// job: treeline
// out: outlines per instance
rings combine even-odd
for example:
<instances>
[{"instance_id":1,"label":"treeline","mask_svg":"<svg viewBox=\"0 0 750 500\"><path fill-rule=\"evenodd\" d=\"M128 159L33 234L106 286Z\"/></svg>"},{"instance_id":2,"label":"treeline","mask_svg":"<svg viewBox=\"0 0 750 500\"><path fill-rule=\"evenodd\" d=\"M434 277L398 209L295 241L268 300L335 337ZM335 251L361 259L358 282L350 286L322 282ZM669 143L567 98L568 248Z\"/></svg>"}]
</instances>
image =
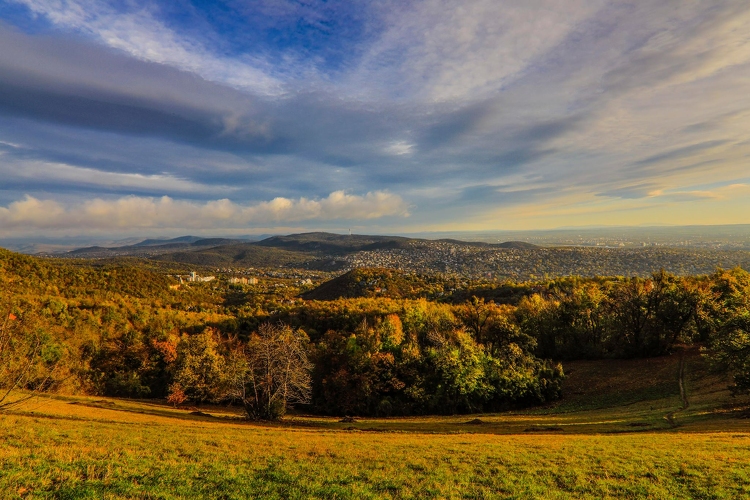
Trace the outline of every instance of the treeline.
<instances>
[{"instance_id":1,"label":"treeline","mask_svg":"<svg viewBox=\"0 0 750 500\"><path fill-rule=\"evenodd\" d=\"M177 291L170 288L171 282L166 276L129 265L98 267L76 265L71 262L36 258L0 249L0 387L17 386L26 388L139 397L158 397L166 395L167 376L155 341L171 332L198 333L208 324L228 321L230 317L222 313L220 297L204 286Z\"/></svg>"},{"instance_id":2,"label":"treeline","mask_svg":"<svg viewBox=\"0 0 750 500\"><path fill-rule=\"evenodd\" d=\"M457 325L467 330L477 342L488 347L520 334L535 341L531 352L538 357L558 360L647 357L668 354L674 345L697 342L707 345L721 337L736 318L747 312L750 293L747 272L740 268L729 270L717 270L713 275L680 277L664 272L655 273L651 278L598 277L594 278L569 277L540 283L499 285L499 291L513 290L513 300L500 303L476 295L495 296L491 287L480 288L463 302L444 304ZM403 315L409 306L423 301L364 298L332 301L306 301L268 311L256 308L248 314L238 310L235 328L240 335L249 333L261 323L270 320L280 321L305 330L315 342L329 330L352 331L365 321L371 324L390 314Z\"/></svg>"},{"instance_id":3,"label":"treeline","mask_svg":"<svg viewBox=\"0 0 750 500\"><path fill-rule=\"evenodd\" d=\"M68 265L0 251L0 385L129 397L170 397L173 402L230 401L256 388L249 361L255 359L262 334L270 324L302 344L309 364L309 390L301 391L307 410L338 415L393 415L492 411L522 405L542 404L560 397L563 373L558 361L585 358L658 356L669 352L676 344L699 342L707 347L714 365L731 373L737 393L750 390L750 275L741 269L720 270L707 277L679 277L663 272L648 278L569 278L541 283L504 285L517 299L511 304L500 304L474 296L460 304L420 300L373 298L309 301L248 296L241 306L227 305L227 295L237 292L203 284L176 291L165 276L136 268L118 267L96 269Z\"/></svg>"},{"instance_id":4,"label":"treeline","mask_svg":"<svg viewBox=\"0 0 750 500\"><path fill-rule=\"evenodd\" d=\"M305 331L282 324L261 324L259 331L275 328L280 331L293 332L306 340L306 359L310 362L308 410L331 415L407 415L433 413L448 414L499 410L515 406L545 403L560 398L563 373L560 365L538 359L530 353L534 340L520 335L490 346L480 345L454 315L449 307L424 301L407 304L402 314L390 314L370 324L366 320L352 331L330 330L315 342L311 342ZM256 355L253 346L259 345L257 331L244 340L220 335L217 330L209 329L202 333L157 341L167 363L166 372L170 374L169 399L176 403L188 400L195 402L231 400L237 393L235 380L249 380L246 370L239 368ZM254 386L239 392L253 393Z\"/></svg>"}]
</instances>

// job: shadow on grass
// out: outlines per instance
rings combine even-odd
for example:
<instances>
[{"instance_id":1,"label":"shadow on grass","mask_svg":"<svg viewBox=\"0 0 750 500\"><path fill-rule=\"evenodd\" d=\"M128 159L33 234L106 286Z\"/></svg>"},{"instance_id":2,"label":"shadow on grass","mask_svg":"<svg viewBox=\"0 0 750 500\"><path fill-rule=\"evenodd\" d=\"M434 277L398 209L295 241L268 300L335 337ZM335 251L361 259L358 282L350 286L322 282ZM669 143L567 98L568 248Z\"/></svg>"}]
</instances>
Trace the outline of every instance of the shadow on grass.
<instances>
[{"instance_id":1,"label":"shadow on grass","mask_svg":"<svg viewBox=\"0 0 750 500\"><path fill-rule=\"evenodd\" d=\"M90 415L56 416L49 411L30 412L28 408L19 408L14 414L42 418L65 418L71 420L119 423L106 412L151 416L193 423L236 425L282 429L294 429L339 432L376 432L430 434L519 434L541 433L574 435L617 434L652 432L689 432L739 430L746 421L739 418L747 411L747 407L730 400L726 383L712 377L698 352L686 351L685 393L691 402L690 407L676 413L684 404L680 397L679 356L639 360L591 361L574 363L565 387L572 395L552 406L504 413L439 417L435 416L341 419L293 412L280 422L259 422L245 419L241 408L213 405L174 408L162 400L148 400L78 397L51 395L48 399L90 408L96 412ZM664 419L665 415L672 415L673 422Z\"/></svg>"}]
</instances>

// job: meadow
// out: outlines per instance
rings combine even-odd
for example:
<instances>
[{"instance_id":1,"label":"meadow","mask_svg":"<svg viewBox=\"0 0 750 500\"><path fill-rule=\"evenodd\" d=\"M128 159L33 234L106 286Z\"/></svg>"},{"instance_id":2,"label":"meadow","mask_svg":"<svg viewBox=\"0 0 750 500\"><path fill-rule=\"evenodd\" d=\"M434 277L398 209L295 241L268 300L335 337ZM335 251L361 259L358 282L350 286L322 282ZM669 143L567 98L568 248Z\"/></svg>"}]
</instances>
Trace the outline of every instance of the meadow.
<instances>
[{"instance_id":1,"label":"meadow","mask_svg":"<svg viewBox=\"0 0 750 500\"><path fill-rule=\"evenodd\" d=\"M215 406L174 408L161 402L97 397L44 396L0 414L0 497L5 498L585 498L750 498L750 422L743 417L743 400L730 397L725 381L710 374L697 350L646 360L585 361L566 363L565 397L555 405L523 411L476 415L350 420L294 414L279 423L262 425L243 421L238 408Z\"/></svg>"}]
</instances>

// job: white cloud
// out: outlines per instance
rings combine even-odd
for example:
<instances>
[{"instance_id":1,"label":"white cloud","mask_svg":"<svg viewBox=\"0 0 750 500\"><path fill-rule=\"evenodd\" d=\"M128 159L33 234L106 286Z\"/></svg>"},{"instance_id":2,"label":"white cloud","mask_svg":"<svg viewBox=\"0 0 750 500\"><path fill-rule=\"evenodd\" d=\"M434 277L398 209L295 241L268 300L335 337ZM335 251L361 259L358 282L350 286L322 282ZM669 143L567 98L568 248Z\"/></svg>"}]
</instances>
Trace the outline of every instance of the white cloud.
<instances>
[{"instance_id":1,"label":"white cloud","mask_svg":"<svg viewBox=\"0 0 750 500\"><path fill-rule=\"evenodd\" d=\"M0 145L3 146L15 149L19 149L23 147L19 144L11 142L4 141L0 140Z\"/></svg>"},{"instance_id":2,"label":"white cloud","mask_svg":"<svg viewBox=\"0 0 750 500\"><path fill-rule=\"evenodd\" d=\"M404 141L398 141L391 143L385 147L386 153L392 155L399 156L412 154L415 146L414 144Z\"/></svg>"},{"instance_id":3,"label":"white cloud","mask_svg":"<svg viewBox=\"0 0 750 500\"><path fill-rule=\"evenodd\" d=\"M114 200L96 199L68 205L52 200L42 200L29 196L0 208L0 227L7 230L73 229L83 233L95 230L126 231L136 229L192 229L221 228L236 229L260 225L303 221L366 220L390 216L405 217L409 215L407 205L400 196L382 191L371 192L360 196L337 191L322 199L299 198L293 199L279 197L270 201L246 205L238 204L226 199L211 201L204 203L177 200L167 197L156 198L129 196Z\"/></svg>"}]
</instances>

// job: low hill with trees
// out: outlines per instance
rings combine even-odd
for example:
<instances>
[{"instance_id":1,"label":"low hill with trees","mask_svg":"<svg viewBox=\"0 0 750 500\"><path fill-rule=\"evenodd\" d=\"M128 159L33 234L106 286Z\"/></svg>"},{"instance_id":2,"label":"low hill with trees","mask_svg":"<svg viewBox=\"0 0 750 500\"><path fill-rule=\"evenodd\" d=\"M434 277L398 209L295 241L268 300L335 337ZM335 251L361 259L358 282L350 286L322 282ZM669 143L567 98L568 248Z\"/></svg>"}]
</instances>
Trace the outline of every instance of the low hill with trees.
<instances>
[{"instance_id":1,"label":"low hill with trees","mask_svg":"<svg viewBox=\"0 0 750 500\"><path fill-rule=\"evenodd\" d=\"M343 235L319 232L270 237L260 241L248 242L237 240L208 239L185 242L176 241L151 245L135 245L113 248L92 247L62 255L71 258L109 258L134 256L179 264L219 267L268 267L329 272L345 272L355 268L389 268L412 274L428 275L445 275L470 280L485 279L491 281L532 281L576 275L588 277L610 275L647 277L662 269L681 276L712 273L717 267L728 268L739 266L750 269L750 252L743 250L724 250L704 248L671 248L664 246L630 247L626 248L569 246L565 247L542 247L519 241L499 243L469 242L448 239L432 240L389 236Z\"/></svg>"},{"instance_id":2,"label":"low hill with trees","mask_svg":"<svg viewBox=\"0 0 750 500\"><path fill-rule=\"evenodd\" d=\"M252 244L259 246L278 248L309 253L342 254L365 250L407 248L412 243L419 240L404 237L392 236L346 235L318 232L271 237Z\"/></svg>"},{"instance_id":3,"label":"low hill with trees","mask_svg":"<svg viewBox=\"0 0 750 500\"><path fill-rule=\"evenodd\" d=\"M333 300L353 298L378 297L384 297L397 299L402 298L417 298L425 294L425 281L416 275L407 275L394 269L376 268L357 268L324 283L312 290L303 294L302 297L309 300Z\"/></svg>"}]
</instances>

